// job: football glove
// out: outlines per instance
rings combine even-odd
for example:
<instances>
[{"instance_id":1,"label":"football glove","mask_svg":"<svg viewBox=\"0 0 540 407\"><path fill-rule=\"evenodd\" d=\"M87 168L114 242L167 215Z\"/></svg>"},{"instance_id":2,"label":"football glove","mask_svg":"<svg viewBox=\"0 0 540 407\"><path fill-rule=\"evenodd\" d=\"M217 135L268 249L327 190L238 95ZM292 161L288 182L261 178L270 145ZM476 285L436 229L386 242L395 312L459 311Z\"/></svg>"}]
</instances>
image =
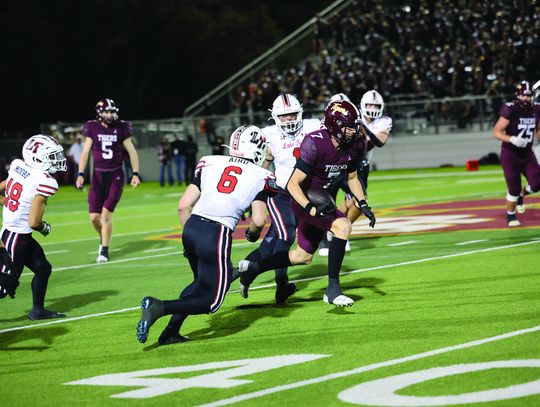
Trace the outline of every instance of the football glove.
<instances>
[{"instance_id":1,"label":"football glove","mask_svg":"<svg viewBox=\"0 0 540 407\"><path fill-rule=\"evenodd\" d=\"M515 146L519 148L523 148L527 146L528 142L524 139L519 137L513 136L511 136L509 142Z\"/></svg>"},{"instance_id":2,"label":"football glove","mask_svg":"<svg viewBox=\"0 0 540 407\"><path fill-rule=\"evenodd\" d=\"M373 229L376 222L376 220L375 216L373 213L365 200L362 200L358 201L354 198L354 203L356 207L360 209L363 214L370 220L369 226Z\"/></svg>"},{"instance_id":3,"label":"football glove","mask_svg":"<svg viewBox=\"0 0 540 407\"><path fill-rule=\"evenodd\" d=\"M311 208L315 208L316 212L315 213L314 217L323 217L336 211L336 207L333 203L329 201L317 206L310 202L306 205L305 210L307 212L311 215Z\"/></svg>"},{"instance_id":4,"label":"football glove","mask_svg":"<svg viewBox=\"0 0 540 407\"><path fill-rule=\"evenodd\" d=\"M51 225L46 222L47 221L42 221L43 225L42 229L38 231L44 236L48 236L51 232L51 228L52 229Z\"/></svg>"},{"instance_id":5,"label":"football glove","mask_svg":"<svg viewBox=\"0 0 540 407\"><path fill-rule=\"evenodd\" d=\"M255 242L259 239L260 235L260 232L250 232L250 230L251 229L247 228L245 233L246 239L250 242Z\"/></svg>"}]
</instances>

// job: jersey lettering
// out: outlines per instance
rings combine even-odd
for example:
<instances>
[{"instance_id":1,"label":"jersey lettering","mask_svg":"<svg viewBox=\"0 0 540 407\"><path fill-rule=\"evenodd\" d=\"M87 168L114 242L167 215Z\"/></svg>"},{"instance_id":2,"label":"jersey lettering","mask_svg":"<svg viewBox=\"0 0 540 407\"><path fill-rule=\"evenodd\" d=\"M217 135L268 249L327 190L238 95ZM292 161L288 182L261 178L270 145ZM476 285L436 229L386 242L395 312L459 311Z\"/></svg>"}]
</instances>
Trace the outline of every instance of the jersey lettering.
<instances>
[{"instance_id":1,"label":"jersey lettering","mask_svg":"<svg viewBox=\"0 0 540 407\"><path fill-rule=\"evenodd\" d=\"M229 194L234 190L237 184L238 180L235 176L235 174L238 175L242 174L242 168L235 166L229 166L225 168L223 173L217 186L218 191L222 193Z\"/></svg>"}]
</instances>

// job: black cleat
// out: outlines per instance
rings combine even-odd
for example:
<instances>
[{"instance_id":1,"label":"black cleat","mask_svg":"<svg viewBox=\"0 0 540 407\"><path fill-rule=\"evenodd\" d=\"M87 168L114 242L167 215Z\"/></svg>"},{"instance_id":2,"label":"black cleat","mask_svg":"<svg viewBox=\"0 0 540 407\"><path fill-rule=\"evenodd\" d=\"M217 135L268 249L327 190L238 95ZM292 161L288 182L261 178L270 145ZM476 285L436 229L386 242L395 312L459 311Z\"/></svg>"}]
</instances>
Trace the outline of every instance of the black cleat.
<instances>
[{"instance_id":1,"label":"black cleat","mask_svg":"<svg viewBox=\"0 0 540 407\"><path fill-rule=\"evenodd\" d=\"M166 328L165 328L161 334L158 340L159 345L163 346L164 345L168 345L178 343L186 342L190 339L186 336L181 335L177 332L171 331Z\"/></svg>"},{"instance_id":2,"label":"black cleat","mask_svg":"<svg viewBox=\"0 0 540 407\"><path fill-rule=\"evenodd\" d=\"M293 283L286 283L288 284L279 285L277 286L275 296L275 300L276 304L281 304L285 303L287 299L297 291L297 286Z\"/></svg>"},{"instance_id":3,"label":"black cleat","mask_svg":"<svg viewBox=\"0 0 540 407\"><path fill-rule=\"evenodd\" d=\"M163 315L163 302L155 298L151 297L144 297L141 303L141 308L142 312L141 319L137 325L137 338L140 343L146 343L150 327L154 324L155 321Z\"/></svg>"},{"instance_id":4,"label":"black cleat","mask_svg":"<svg viewBox=\"0 0 540 407\"><path fill-rule=\"evenodd\" d=\"M53 319L58 318L63 318L67 316L65 314L47 310L45 308L41 307L35 307L29 312L28 317L28 319L33 320Z\"/></svg>"}]
</instances>

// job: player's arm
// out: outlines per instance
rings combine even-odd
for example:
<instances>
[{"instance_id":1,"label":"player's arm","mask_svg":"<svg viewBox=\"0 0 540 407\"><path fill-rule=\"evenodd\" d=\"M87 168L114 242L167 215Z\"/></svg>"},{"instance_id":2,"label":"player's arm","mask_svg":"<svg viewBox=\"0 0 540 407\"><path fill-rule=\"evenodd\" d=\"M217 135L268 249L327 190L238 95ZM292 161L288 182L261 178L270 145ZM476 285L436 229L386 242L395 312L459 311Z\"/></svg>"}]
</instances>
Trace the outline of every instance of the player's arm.
<instances>
[{"instance_id":1,"label":"player's arm","mask_svg":"<svg viewBox=\"0 0 540 407\"><path fill-rule=\"evenodd\" d=\"M317 212L317 208L311 203L303 191L301 187L302 182L307 178L308 174L296 166L286 186L287 190L292 197L299 205L305 209L309 204L309 214L312 216L316 216Z\"/></svg>"},{"instance_id":2,"label":"player's arm","mask_svg":"<svg viewBox=\"0 0 540 407\"><path fill-rule=\"evenodd\" d=\"M353 195L353 203L370 221L369 226L373 228L375 224L376 220L375 216L368 205L366 201L365 197L360 181L358 180L358 176L357 171L353 171L348 173L348 180L347 178L348 185Z\"/></svg>"},{"instance_id":3,"label":"player's arm","mask_svg":"<svg viewBox=\"0 0 540 407\"><path fill-rule=\"evenodd\" d=\"M192 183L187 187L178 204L178 211L181 223L184 225L191 214L192 209L196 203L200 199L201 192L198 185Z\"/></svg>"},{"instance_id":4,"label":"player's arm","mask_svg":"<svg viewBox=\"0 0 540 407\"><path fill-rule=\"evenodd\" d=\"M246 231L246 239L251 242L256 242L258 239L264 227L266 220L266 206L265 202L258 200L254 200L251 205L252 212L251 217L251 221Z\"/></svg>"},{"instance_id":5,"label":"player's arm","mask_svg":"<svg viewBox=\"0 0 540 407\"><path fill-rule=\"evenodd\" d=\"M263 163L262 168L268 169L271 165L274 160L274 158L270 149L268 147L266 155L265 160Z\"/></svg>"},{"instance_id":6,"label":"player's arm","mask_svg":"<svg viewBox=\"0 0 540 407\"><path fill-rule=\"evenodd\" d=\"M5 198L4 194L6 186L6 182L5 180L1 182L0 183L0 205L1 207L4 203Z\"/></svg>"},{"instance_id":7,"label":"player's arm","mask_svg":"<svg viewBox=\"0 0 540 407\"><path fill-rule=\"evenodd\" d=\"M138 173L139 171L139 160L138 155L131 138L128 138L123 141L123 145L127 152L129 156L131 165L133 172L132 171L131 187L137 187L140 183L140 178Z\"/></svg>"},{"instance_id":8,"label":"player's arm","mask_svg":"<svg viewBox=\"0 0 540 407\"><path fill-rule=\"evenodd\" d=\"M43 217L45 209L47 202L47 197L37 194L33 199L31 203L28 219L28 225L34 230L40 232L43 236L47 236L51 231L51 226L47 222L43 221Z\"/></svg>"},{"instance_id":9,"label":"player's arm","mask_svg":"<svg viewBox=\"0 0 540 407\"><path fill-rule=\"evenodd\" d=\"M93 141L91 137L86 137L81 154L78 171L78 176L76 182L76 187L80 189L84 184L84 173L89 159L89 155L92 147Z\"/></svg>"},{"instance_id":10,"label":"player's arm","mask_svg":"<svg viewBox=\"0 0 540 407\"><path fill-rule=\"evenodd\" d=\"M510 142L510 136L509 136L505 133L505 129L506 129L510 122L506 117L500 116L496 123L495 124L492 130L492 133L494 138L503 142Z\"/></svg>"}]
</instances>

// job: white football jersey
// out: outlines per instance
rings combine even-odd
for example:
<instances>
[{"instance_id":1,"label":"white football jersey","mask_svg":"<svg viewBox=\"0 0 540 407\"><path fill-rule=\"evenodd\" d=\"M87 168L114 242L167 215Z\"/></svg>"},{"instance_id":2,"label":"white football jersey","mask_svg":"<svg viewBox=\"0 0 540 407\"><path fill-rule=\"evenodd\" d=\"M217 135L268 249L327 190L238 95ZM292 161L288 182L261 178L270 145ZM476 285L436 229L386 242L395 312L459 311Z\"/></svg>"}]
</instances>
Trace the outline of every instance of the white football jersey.
<instances>
[{"instance_id":1,"label":"white football jersey","mask_svg":"<svg viewBox=\"0 0 540 407\"><path fill-rule=\"evenodd\" d=\"M382 117L374 119L370 123L362 116L362 122L370 131L376 135L381 132L386 132L389 134L392 128L393 124L392 119L387 116L382 116ZM374 149L370 149L364 156L364 159L371 161Z\"/></svg>"},{"instance_id":2,"label":"white football jersey","mask_svg":"<svg viewBox=\"0 0 540 407\"><path fill-rule=\"evenodd\" d=\"M240 218L258 194L265 189L267 182L275 184L275 177L271 172L256 165L244 159L230 156L213 155L201 157L196 169L196 174L200 172L200 187L201 195L191 213L220 223L233 230L234 230Z\"/></svg>"},{"instance_id":3,"label":"white football jersey","mask_svg":"<svg viewBox=\"0 0 540 407\"><path fill-rule=\"evenodd\" d=\"M274 158L275 173L277 180L277 185L284 189L295 167L299 151L299 147L303 140L305 135L321 128L321 121L318 119L304 119L302 128L294 138L284 133L275 125L269 126L262 129L267 141L269 147Z\"/></svg>"},{"instance_id":4,"label":"white football jersey","mask_svg":"<svg viewBox=\"0 0 540 407\"><path fill-rule=\"evenodd\" d=\"M7 179L6 180L5 200L3 208L3 226L2 230L7 229L13 232L20 233L31 233L32 231L28 224L28 220L31 204L34 197L38 194L47 197L54 195L58 189L58 183L52 176L38 169L30 167L22 160L16 159L11 163Z\"/></svg>"}]
</instances>

